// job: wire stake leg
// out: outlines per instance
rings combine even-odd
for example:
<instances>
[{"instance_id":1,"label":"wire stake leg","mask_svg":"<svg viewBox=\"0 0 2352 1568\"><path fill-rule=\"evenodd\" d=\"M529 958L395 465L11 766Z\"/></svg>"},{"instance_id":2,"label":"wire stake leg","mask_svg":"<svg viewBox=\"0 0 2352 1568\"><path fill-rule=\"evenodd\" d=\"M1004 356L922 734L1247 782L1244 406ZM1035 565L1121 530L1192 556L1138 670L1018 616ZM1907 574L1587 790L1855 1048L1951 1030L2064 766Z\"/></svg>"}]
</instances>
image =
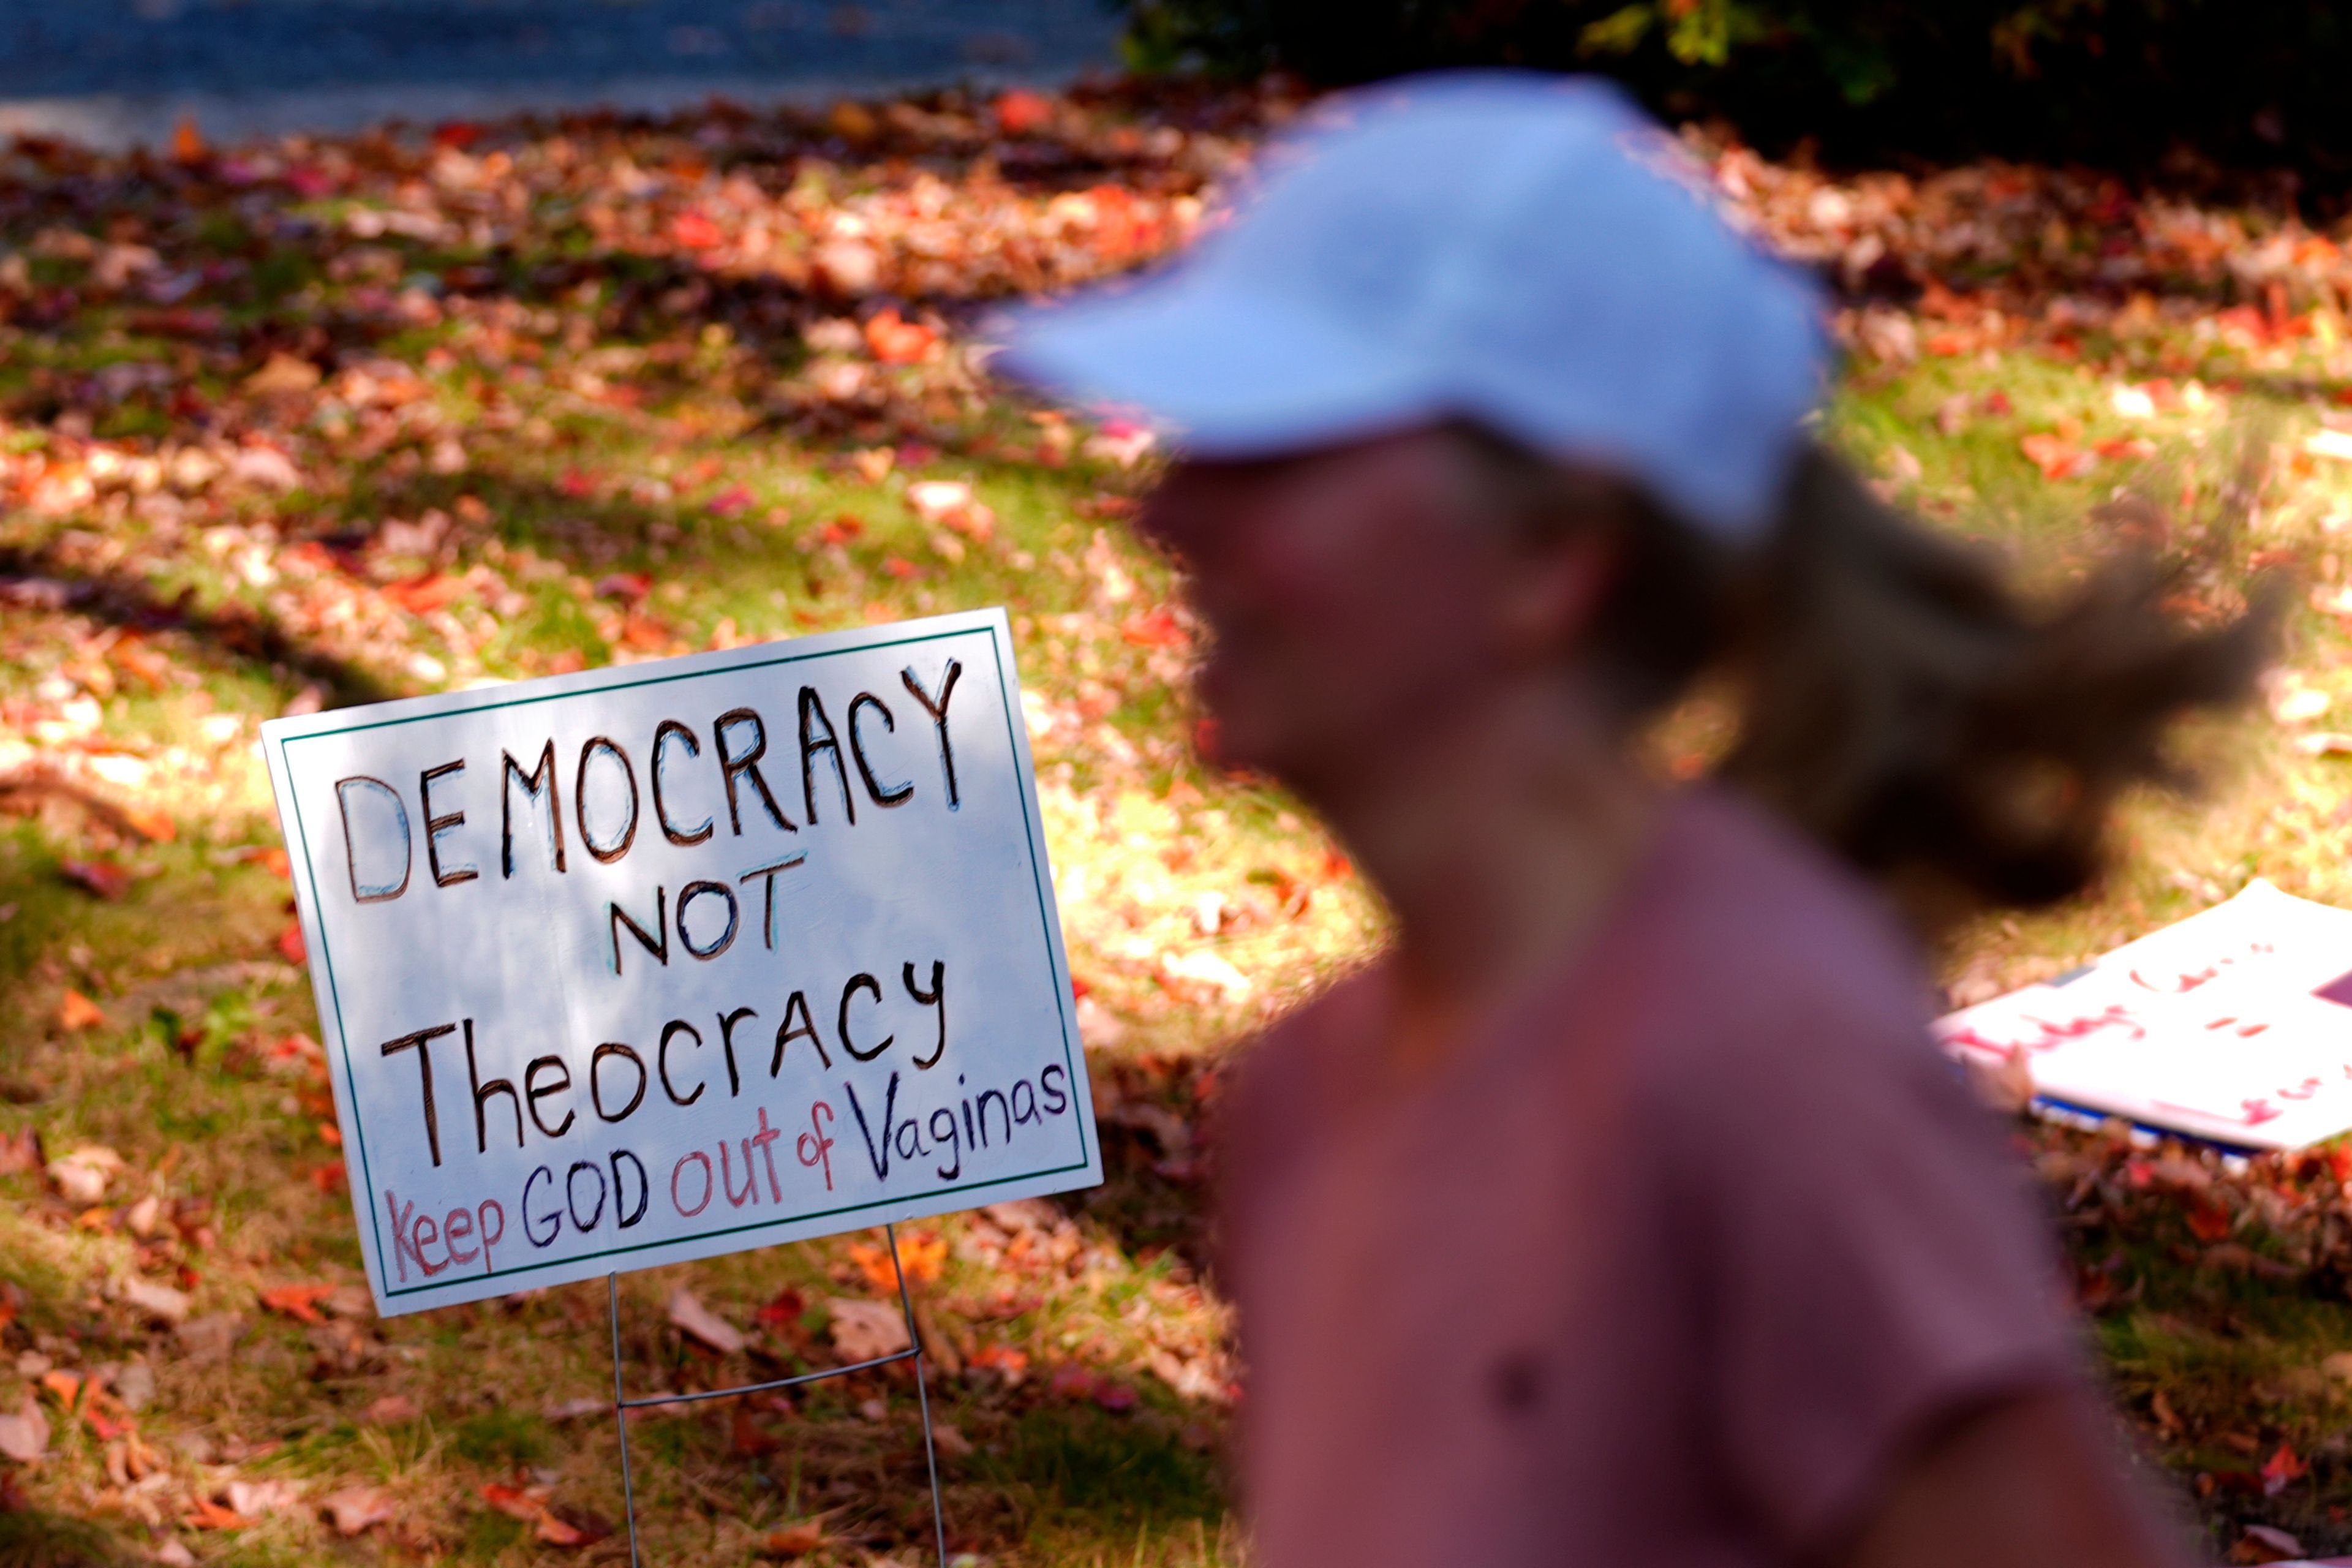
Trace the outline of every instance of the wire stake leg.
<instances>
[{"instance_id":1,"label":"wire stake leg","mask_svg":"<svg viewBox=\"0 0 2352 1568\"><path fill-rule=\"evenodd\" d=\"M622 1356L617 1311L617 1274L608 1274L608 1320L610 1326L613 1359L614 1407L628 1534L631 1568L640 1568L638 1535L635 1511L627 1434L628 1407L623 1393Z\"/></svg>"},{"instance_id":2,"label":"wire stake leg","mask_svg":"<svg viewBox=\"0 0 2352 1568\"><path fill-rule=\"evenodd\" d=\"M625 1396L618 1317L617 1274L608 1274L608 1310L614 1372L614 1400L629 1542L631 1568L642 1568L627 1433L627 1415L632 1408L745 1395L882 1367L892 1362L913 1361L934 1519L935 1542L940 1568L948 1568L943 1504L924 1372L920 1329L912 1310L911 1298L899 1257L894 1226L885 1225L909 1343L907 1349L863 1362L761 1383L686 1394L665 1394L631 1400Z\"/></svg>"},{"instance_id":3,"label":"wire stake leg","mask_svg":"<svg viewBox=\"0 0 2352 1568\"><path fill-rule=\"evenodd\" d=\"M934 1442L929 1408L920 1331L911 1309L911 1300L897 1246L894 1225L884 1226L889 1246L913 1357L931 1498L933 1503L936 1547L940 1568L948 1568L948 1556L944 1532L944 1516Z\"/></svg>"}]
</instances>

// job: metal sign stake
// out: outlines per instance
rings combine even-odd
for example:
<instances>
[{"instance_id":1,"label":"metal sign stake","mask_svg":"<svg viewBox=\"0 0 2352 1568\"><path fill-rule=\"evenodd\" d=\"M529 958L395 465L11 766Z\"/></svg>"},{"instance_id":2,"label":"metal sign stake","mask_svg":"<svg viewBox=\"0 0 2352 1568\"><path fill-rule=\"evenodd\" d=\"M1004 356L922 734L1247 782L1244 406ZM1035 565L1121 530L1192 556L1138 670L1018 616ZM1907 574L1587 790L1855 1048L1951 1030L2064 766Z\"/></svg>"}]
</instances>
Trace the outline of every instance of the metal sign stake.
<instances>
[{"instance_id":1,"label":"metal sign stake","mask_svg":"<svg viewBox=\"0 0 2352 1568\"><path fill-rule=\"evenodd\" d=\"M719 1389L631 1399L625 1395L617 1300L617 1274L608 1274L608 1311L614 1369L614 1398L632 1568L642 1568L635 1516L627 1432L628 1411L635 1408L683 1404L732 1397L816 1382L909 1360L913 1361L933 1511L936 1546L940 1568L947 1568L948 1557L936 1452L929 1409L921 1338L896 1242L895 1226L885 1226L909 1343L908 1349L846 1365L773 1380Z\"/></svg>"}]
</instances>

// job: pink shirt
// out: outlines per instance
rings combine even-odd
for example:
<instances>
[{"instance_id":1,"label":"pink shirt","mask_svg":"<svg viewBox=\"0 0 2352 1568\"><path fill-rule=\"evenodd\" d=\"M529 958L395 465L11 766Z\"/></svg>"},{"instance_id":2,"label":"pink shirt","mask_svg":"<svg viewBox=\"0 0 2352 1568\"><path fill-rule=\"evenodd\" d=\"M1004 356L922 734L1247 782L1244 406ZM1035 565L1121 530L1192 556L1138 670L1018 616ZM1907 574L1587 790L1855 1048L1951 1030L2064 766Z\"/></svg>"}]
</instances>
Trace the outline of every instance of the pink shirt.
<instances>
[{"instance_id":1,"label":"pink shirt","mask_svg":"<svg viewBox=\"0 0 2352 1568\"><path fill-rule=\"evenodd\" d=\"M1226 1111L1225 1275L1238 1302L1249 1374L1244 1415L1246 1499L1265 1568L1790 1563L1832 1551L1851 1535L1911 1447L1978 1400L2079 1379L2079 1349L2021 1180L1925 1034L1925 992L1902 935L1865 890L1754 809L1719 794L1679 797L1606 923L1534 994L1499 1010L1430 1082L1385 1089L1373 1063L1386 1029L1386 976L1379 968L1344 984L1279 1027L1245 1062Z\"/></svg>"}]
</instances>

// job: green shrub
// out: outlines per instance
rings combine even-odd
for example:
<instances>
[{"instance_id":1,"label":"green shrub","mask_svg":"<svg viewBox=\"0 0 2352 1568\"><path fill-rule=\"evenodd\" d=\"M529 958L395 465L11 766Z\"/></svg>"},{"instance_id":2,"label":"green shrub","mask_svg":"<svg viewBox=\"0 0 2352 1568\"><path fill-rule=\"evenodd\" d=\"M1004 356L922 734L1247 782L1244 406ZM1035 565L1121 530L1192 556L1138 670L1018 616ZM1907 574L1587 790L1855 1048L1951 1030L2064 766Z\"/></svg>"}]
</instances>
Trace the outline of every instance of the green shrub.
<instances>
[{"instance_id":1,"label":"green shrub","mask_svg":"<svg viewBox=\"0 0 2352 1568\"><path fill-rule=\"evenodd\" d=\"M1767 146L1814 138L1831 157L2007 155L2155 168L2183 152L2241 167L2288 166L2331 191L2352 183L2352 12L2328 4L2258 0L1127 0L1129 55L1139 68L1251 74L1278 66L1325 84L1358 82L1429 67L1501 64L1608 72L1675 117L1726 116Z\"/></svg>"}]
</instances>

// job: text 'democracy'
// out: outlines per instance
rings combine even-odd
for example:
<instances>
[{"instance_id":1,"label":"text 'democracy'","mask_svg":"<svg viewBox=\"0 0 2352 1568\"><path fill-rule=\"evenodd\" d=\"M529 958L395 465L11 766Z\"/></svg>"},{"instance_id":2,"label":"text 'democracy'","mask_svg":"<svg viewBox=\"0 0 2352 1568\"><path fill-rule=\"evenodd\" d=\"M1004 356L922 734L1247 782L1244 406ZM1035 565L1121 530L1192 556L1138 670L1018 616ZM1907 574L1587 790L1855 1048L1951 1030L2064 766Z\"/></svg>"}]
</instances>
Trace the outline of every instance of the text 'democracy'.
<instances>
[{"instance_id":1,"label":"text 'democracy'","mask_svg":"<svg viewBox=\"0 0 2352 1568\"><path fill-rule=\"evenodd\" d=\"M1003 616L988 611L277 721L264 729L335 1086L356 1218L381 1310L394 1313L1095 1183L1100 1165Z\"/></svg>"}]
</instances>

